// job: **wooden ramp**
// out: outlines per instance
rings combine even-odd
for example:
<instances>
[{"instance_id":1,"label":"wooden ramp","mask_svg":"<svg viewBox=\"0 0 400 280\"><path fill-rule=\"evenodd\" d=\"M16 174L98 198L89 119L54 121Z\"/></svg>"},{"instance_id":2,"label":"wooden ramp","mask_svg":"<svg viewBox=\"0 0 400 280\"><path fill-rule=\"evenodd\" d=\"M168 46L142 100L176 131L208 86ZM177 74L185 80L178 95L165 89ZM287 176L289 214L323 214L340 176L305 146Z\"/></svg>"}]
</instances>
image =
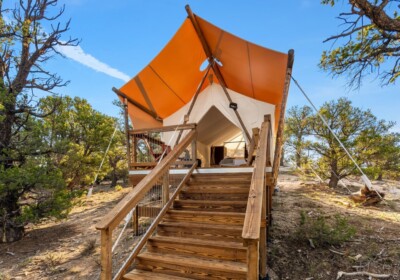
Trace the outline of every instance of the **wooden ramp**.
<instances>
[{"instance_id":1,"label":"wooden ramp","mask_svg":"<svg viewBox=\"0 0 400 280\"><path fill-rule=\"evenodd\" d=\"M174 201L173 206L166 214L157 228L156 234L149 238L143 251L137 256L133 270L123 276L123 279L214 279L247 279L247 247L243 246L242 232L252 173L240 173L228 174L193 174L180 194L178 199Z\"/></svg>"}]
</instances>

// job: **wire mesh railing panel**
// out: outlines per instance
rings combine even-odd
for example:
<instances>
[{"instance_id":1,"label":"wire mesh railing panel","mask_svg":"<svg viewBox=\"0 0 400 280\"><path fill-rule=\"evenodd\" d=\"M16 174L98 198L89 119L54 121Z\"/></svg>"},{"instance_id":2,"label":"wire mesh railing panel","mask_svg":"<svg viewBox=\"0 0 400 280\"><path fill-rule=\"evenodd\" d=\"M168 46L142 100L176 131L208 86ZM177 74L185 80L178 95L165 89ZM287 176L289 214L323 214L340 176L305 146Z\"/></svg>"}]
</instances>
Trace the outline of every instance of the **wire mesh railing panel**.
<instances>
[{"instance_id":1,"label":"wire mesh railing panel","mask_svg":"<svg viewBox=\"0 0 400 280\"><path fill-rule=\"evenodd\" d=\"M189 164L191 157L195 158L196 138L197 132L193 130L182 138L181 142L174 146L174 150L166 156L161 158L153 170L137 185L135 190L121 200L96 226L97 230L101 230L101 265L102 269L101 274L102 279L121 279L125 273L134 262L134 260L144 247L147 241L156 230L158 224L162 219L164 214L168 211L177 195L196 167L194 160L184 176L175 176L174 172L175 166L181 164ZM165 150L161 152L156 146L160 144L155 136L145 132L139 134L135 134L135 142L144 147L141 155L135 154L133 158L138 159L140 155L143 160L151 161L157 159L156 152L166 154ZM143 139L148 140L146 144ZM183 163L181 157L185 158Z\"/></svg>"},{"instance_id":2,"label":"wire mesh railing panel","mask_svg":"<svg viewBox=\"0 0 400 280\"><path fill-rule=\"evenodd\" d=\"M149 169L154 167L161 160L172 151L173 147L177 145L183 137L190 129L174 130L166 131L164 129L160 129L160 131L153 131L143 132L142 130L140 132L130 131L130 149L131 153L130 157L131 169ZM180 155L180 162L191 161L196 157L190 146ZM187 166L181 165L182 168Z\"/></svg>"}]
</instances>

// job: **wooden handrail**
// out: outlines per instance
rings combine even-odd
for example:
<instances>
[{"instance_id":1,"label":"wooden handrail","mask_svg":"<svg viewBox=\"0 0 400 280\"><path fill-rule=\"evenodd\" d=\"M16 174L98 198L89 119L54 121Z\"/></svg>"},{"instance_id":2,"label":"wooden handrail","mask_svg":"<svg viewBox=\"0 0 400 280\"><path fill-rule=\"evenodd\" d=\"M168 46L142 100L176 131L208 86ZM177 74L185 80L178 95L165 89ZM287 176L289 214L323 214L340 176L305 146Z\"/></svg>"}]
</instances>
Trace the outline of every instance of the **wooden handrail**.
<instances>
[{"instance_id":1,"label":"wooden handrail","mask_svg":"<svg viewBox=\"0 0 400 280\"><path fill-rule=\"evenodd\" d=\"M136 257L140 252L146 243L148 239L152 234L162 219L165 214L169 209L177 196L182 189L185 184L189 179L194 170L197 166L197 162L194 162L192 166L189 170L168 201L163 207L150 226L145 234L137 244L134 248L127 260L121 268L117 273L114 279L120 279L133 262Z\"/></svg>"},{"instance_id":2,"label":"wooden handrail","mask_svg":"<svg viewBox=\"0 0 400 280\"><path fill-rule=\"evenodd\" d=\"M126 216L133 208L144 196L151 188L153 185L162 175L169 167L180 155L184 150L192 141L196 136L197 132L195 130L191 130L186 136L154 169L130 192L96 225L96 229L101 230L105 230L112 231Z\"/></svg>"},{"instance_id":3,"label":"wooden handrail","mask_svg":"<svg viewBox=\"0 0 400 280\"><path fill-rule=\"evenodd\" d=\"M269 152L270 146L270 137L271 123L270 118L266 116L265 120L262 124L259 136L259 141L251 183L242 233L242 237L244 242L244 246L247 247L247 280L259 279L259 275L263 279L266 275L266 222L265 220L267 211L266 208L266 173L265 169L266 165L270 160L271 156Z\"/></svg>"},{"instance_id":4,"label":"wooden handrail","mask_svg":"<svg viewBox=\"0 0 400 280\"><path fill-rule=\"evenodd\" d=\"M267 158L268 135L270 128L270 122L267 121L262 123L260 134L259 145L255 161L255 165L249 192L249 196L247 204L246 212L242 234L242 238L246 240L259 240L260 234L260 230L262 215L263 200L265 185L265 169Z\"/></svg>"}]
</instances>

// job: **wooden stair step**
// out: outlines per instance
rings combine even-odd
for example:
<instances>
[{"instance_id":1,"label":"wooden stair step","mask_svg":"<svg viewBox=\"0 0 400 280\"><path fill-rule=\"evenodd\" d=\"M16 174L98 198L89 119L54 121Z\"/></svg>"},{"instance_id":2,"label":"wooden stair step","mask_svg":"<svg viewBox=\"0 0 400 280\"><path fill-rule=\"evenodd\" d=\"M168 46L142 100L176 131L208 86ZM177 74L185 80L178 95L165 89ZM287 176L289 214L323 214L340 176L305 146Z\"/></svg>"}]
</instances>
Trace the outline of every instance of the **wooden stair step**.
<instances>
[{"instance_id":1,"label":"wooden stair step","mask_svg":"<svg viewBox=\"0 0 400 280\"><path fill-rule=\"evenodd\" d=\"M164 254L148 252L145 252L138 255L137 260L137 267L144 270L149 270L179 276L189 277L195 279L246 279L247 271L247 265L243 263L220 260L212 260L169 254Z\"/></svg>"},{"instance_id":2,"label":"wooden stair step","mask_svg":"<svg viewBox=\"0 0 400 280\"><path fill-rule=\"evenodd\" d=\"M231 179L233 180L225 181L207 181L209 180L199 181L198 180L188 181L186 184L189 186L194 186L192 187L205 185L208 186L216 186L235 187L249 187L250 183L251 185L251 180L239 180Z\"/></svg>"},{"instance_id":3,"label":"wooden stair step","mask_svg":"<svg viewBox=\"0 0 400 280\"><path fill-rule=\"evenodd\" d=\"M179 210L169 210L164 217L163 221L178 221L182 222L203 223L210 224L239 225L243 225L244 221L245 213L231 212L223 212L201 211Z\"/></svg>"},{"instance_id":4,"label":"wooden stair step","mask_svg":"<svg viewBox=\"0 0 400 280\"><path fill-rule=\"evenodd\" d=\"M246 262L247 249L243 244L236 242L208 240L205 240L193 238L171 237L161 236L156 236L149 239L146 247L148 252L169 253L187 256L193 256L211 259L218 259L241 262Z\"/></svg>"},{"instance_id":5,"label":"wooden stair step","mask_svg":"<svg viewBox=\"0 0 400 280\"><path fill-rule=\"evenodd\" d=\"M251 179L252 177L252 173L250 172L246 172L248 173L217 173L201 174L197 174L195 173L191 175L191 179L196 180L221 180L219 181L223 180L240 179L240 178L245 179Z\"/></svg>"},{"instance_id":6,"label":"wooden stair step","mask_svg":"<svg viewBox=\"0 0 400 280\"><path fill-rule=\"evenodd\" d=\"M175 200L173 205L174 209L192 210L209 211L214 211L218 212L222 211L227 212L245 212L247 205L247 201L243 200L235 201L209 200L197 200L183 199L181 200Z\"/></svg>"},{"instance_id":7,"label":"wooden stair step","mask_svg":"<svg viewBox=\"0 0 400 280\"><path fill-rule=\"evenodd\" d=\"M193 278L185 278L171 275L158 273L154 272L136 269L135 269L123 276L123 280L190 280Z\"/></svg>"},{"instance_id":8,"label":"wooden stair step","mask_svg":"<svg viewBox=\"0 0 400 280\"><path fill-rule=\"evenodd\" d=\"M157 231L157 235L162 236L168 236L189 238L193 238L206 240L225 241L237 242L242 244L243 240L242 237L242 233L243 225L228 225L192 223L182 222L177 221L173 222L169 221L164 221L158 225Z\"/></svg>"},{"instance_id":9,"label":"wooden stair step","mask_svg":"<svg viewBox=\"0 0 400 280\"><path fill-rule=\"evenodd\" d=\"M181 193L204 193L229 194L246 194L246 196L249 192L250 184L249 185L242 187L228 187L224 185L212 186L203 185L197 186L188 186L183 189Z\"/></svg>"},{"instance_id":10,"label":"wooden stair step","mask_svg":"<svg viewBox=\"0 0 400 280\"><path fill-rule=\"evenodd\" d=\"M230 192L232 193L224 192L226 193L220 192L193 192L189 190L187 192L186 190L182 191L179 195L179 199L202 200L214 200L231 201L235 201L240 200L247 201L248 199L249 190L247 189L248 190L237 192Z\"/></svg>"}]
</instances>

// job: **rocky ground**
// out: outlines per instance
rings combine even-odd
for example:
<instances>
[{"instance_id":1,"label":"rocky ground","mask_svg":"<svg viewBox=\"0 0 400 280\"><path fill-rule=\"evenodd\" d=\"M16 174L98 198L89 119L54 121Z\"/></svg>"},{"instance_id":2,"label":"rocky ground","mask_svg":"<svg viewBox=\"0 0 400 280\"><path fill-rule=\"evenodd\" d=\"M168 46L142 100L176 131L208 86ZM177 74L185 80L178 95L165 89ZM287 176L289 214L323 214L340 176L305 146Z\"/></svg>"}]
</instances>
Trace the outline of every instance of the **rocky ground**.
<instances>
[{"instance_id":1,"label":"rocky ground","mask_svg":"<svg viewBox=\"0 0 400 280\"><path fill-rule=\"evenodd\" d=\"M279 184L279 191L274 198L274 218L273 225L270 229L269 256L269 264L272 270L273 279L336 279L339 271L350 272L364 271L390 275L390 279L400 279L400 182L374 182L375 186L386 193L387 203L368 207L357 205L348 199L349 190L342 187L332 191L324 185L313 181L304 180L296 175L281 174ZM68 219L60 221L47 220L38 225L30 225L23 240L9 244L0 244L0 280L7 279L97 279L100 271L99 260L99 233L94 226L130 189L115 190L105 185L96 189L91 198L83 198L72 211ZM345 218L356 230L355 236L339 245L334 246L318 245L318 240L312 241L314 247L299 229L301 212L311 220L323 216L328 224L338 214ZM129 226L121 245L117 248L114 258L122 260L129 251L125 245L134 242ZM351 191L356 191L361 186L356 180L346 183ZM344 276L340 279L369 279L362 276Z\"/></svg>"}]
</instances>

